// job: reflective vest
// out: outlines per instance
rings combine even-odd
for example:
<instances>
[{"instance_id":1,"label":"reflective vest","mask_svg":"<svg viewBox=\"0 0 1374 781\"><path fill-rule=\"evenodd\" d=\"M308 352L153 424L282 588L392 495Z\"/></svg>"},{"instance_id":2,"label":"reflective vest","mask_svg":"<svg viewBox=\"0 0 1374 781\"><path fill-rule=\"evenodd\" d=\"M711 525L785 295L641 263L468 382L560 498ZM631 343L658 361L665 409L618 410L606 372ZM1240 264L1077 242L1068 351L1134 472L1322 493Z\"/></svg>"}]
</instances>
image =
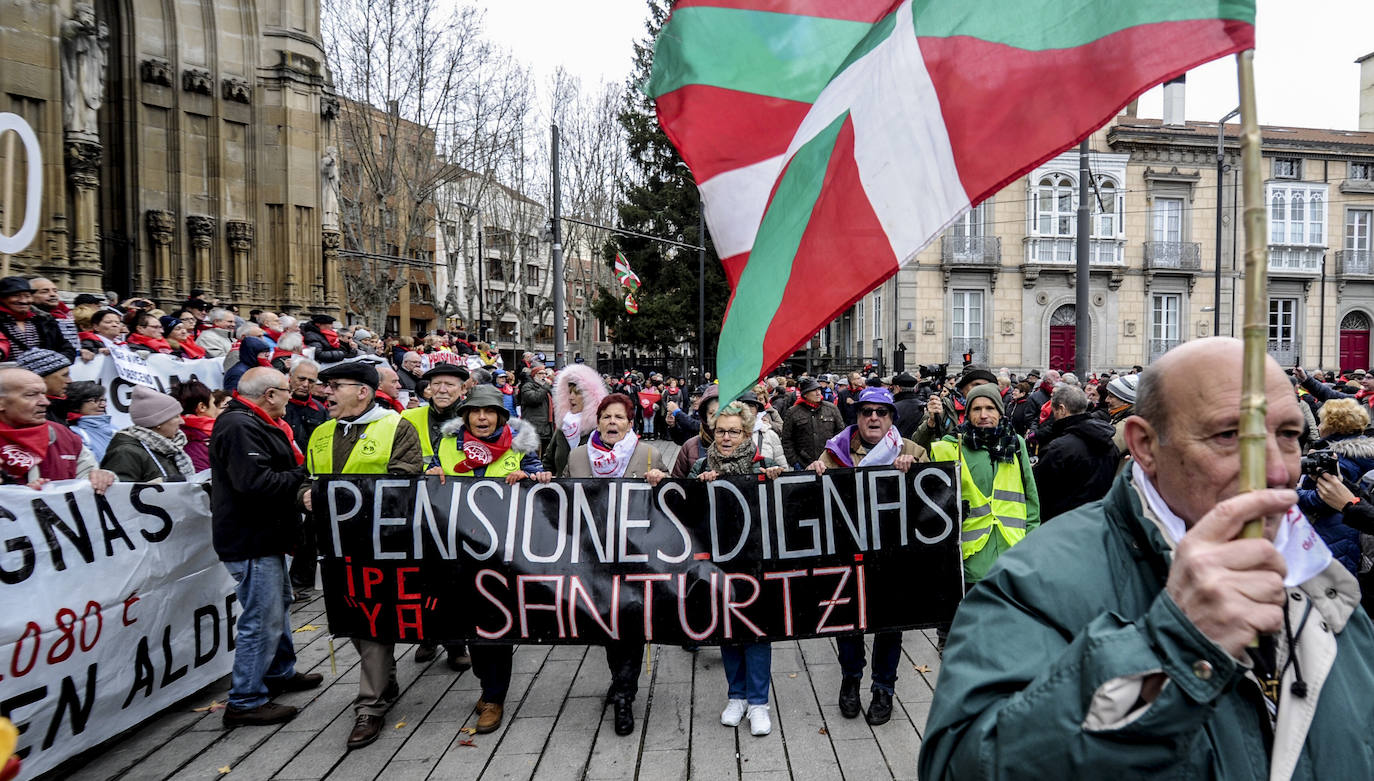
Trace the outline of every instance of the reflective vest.
<instances>
[{"instance_id":1,"label":"reflective vest","mask_svg":"<svg viewBox=\"0 0 1374 781\"><path fill-rule=\"evenodd\" d=\"M996 464L991 498L985 495L976 484L965 461L960 443L940 441L931 444L932 461L958 461L960 465L961 492L969 509L961 527L961 547L963 558L967 559L984 549L995 527L1010 547L1025 538L1027 515L1025 492L1020 466L1016 459Z\"/></svg>"},{"instance_id":2,"label":"reflective vest","mask_svg":"<svg viewBox=\"0 0 1374 781\"><path fill-rule=\"evenodd\" d=\"M460 460L461 452L458 446L458 436L445 436L441 439L438 450L440 464L445 474L457 476L470 477L476 476L474 471L456 472L455 468ZM486 467L484 477L500 478L519 470L524 454L511 447L498 459Z\"/></svg>"},{"instance_id":3,"label":"reflective vest","mask_svg":"<svg viewBox=\"0 0 1374 781\"><path fill-rule=\"evenodd\" d=\"M426 462L434 455L434 448L430 438L428 417L430 407L426 405L405 410L400 416L412 423L418 433L422 450L422 455Z\"/></svg>"},{"instance_id":4,"label":"reflective vest","mask_svg":"<svg viewBox=\"0 0 1374 781\"><path fill-rule=\"evenodd\" d=\"M402 419L400 414L392 412L382 418L368 423L363 433L354 446L340 472L347 474L385 474L388 470L397 428ZM312 475L335 473L333 458L334 435L337 427L337 420L331 419L317 427L310 438L307 455L307 468Z\"/></svg>"}]
</instances>

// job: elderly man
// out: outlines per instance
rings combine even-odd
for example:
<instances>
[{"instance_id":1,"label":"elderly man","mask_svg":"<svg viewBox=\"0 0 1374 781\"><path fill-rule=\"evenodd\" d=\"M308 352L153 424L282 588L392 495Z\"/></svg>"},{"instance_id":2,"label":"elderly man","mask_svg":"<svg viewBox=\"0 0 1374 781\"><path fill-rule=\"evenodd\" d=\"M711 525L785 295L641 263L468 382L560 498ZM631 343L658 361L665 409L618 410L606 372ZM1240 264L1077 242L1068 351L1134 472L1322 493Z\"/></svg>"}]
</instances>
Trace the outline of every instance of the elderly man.
<instances>
[{"instance_id":1,"label":"elderly man","mask_svg":"<svg viewBox=\"0 0 1374 781\"><path fill-rule=\"evenodd\" d=\"M1118 465L1118 453L1113 441L1115 431L1111 424L1090 412L1087 396L1081 388L1062 384L1051 396L1053 422L1047 438L1041 442L1038 461L1033 470L1038 491L1041 498L1041 518L1049 520L1089 502L1102 498L1111 486Z\"/></svg>"},{"instance_id":2,"label":"elderly man","mask_svg":"<svg viewBox=\"0 0 1374 781\"><path fill-rule=\"evenodd\" d=\"M71 361L60 353L41 348L33 348L21 354L16 362L19 367L27 369L42 377L45 384L45 391L50 403L47 414L50 419L61 424L67 424L65 399L67 387L70 383L70 373Z\"/></svg>"},{"instance_id":3,"label":"elderly man","mask_svg":"<svg viewBox=\"0 0 1374 781\"><path fill-rule=\"evenodd\" d=\"M1181 777L1239 779L1374 779L1374 756L1367 748L1373 706L1363 693L1374 689L1374 626L1361 608L1356 579L1332 558L1309 524L1294 510L1303 420L1288 380L1273 359L1266 359L1266 489L1240 495L1239 424L1243 349L1238 339L1212 338L1188 342L1164 355L1140 377L1135 416L1127 420L1126 437L1133 459L1104 500L1063 516L1008 553L962 604L951 633L921 752L919 773L922 779L1081 778L1155 778L1170 770ZM1263 539L1239 539L1242 525L1251 519L1265 519ZM1276 654L1251 645L1259 635L1273 636Z\"/></svg>"},{"instance_id":4,"label":"elderly man","mask_svg":"<svg viewBox=\"0 0 1374 781\"><path fill-rule=\"evenodd\" d=\"M823 388L819 382L810 378L804 378L800 386L800 399L785 412L781 438L788 465L793 468L800 468L817 460L825 450L826 442L844 428L842 417L836 405L822 399Z\"/></svg>"},{"instance_id":5,"label":"elderly man","mask_svg":"<svg viewBox=\"0 0 1374 781\"><path fill-rule=\"evenodd\" d=\"M403 356L398 374L402 387L413 394L417 394L417 383L423 377L422 358L418 352L412 351L406 351Z\"/></svg>"},{"instance_id":6,"label":"elderly man","mask_svg":"<svg viewBox=\"0 0 1374 781\"><path fill-rule=\"evenodd\" d=\"M13 276L0 278L0 360L12 360L27 349L44 348L61 353L74 362L78 347L66 338L56 320L33 304L33 290L28 280L22 277Z\"/></svg>"},{"instance_id":7,"label":"elderly man","mask_svg":"<svg viewBox=\"0 0 1374 781\"><path fill-rule=\"evenodd\" d=\"M317 427L307 447L307 468L311 476L335 474L420 474L423 466L419 438L413 425L395 412L375 405L375 396L380 379L376 370L368 363L347 361L327 368L319 373L324 389L325 406L331 419ZM355 723L347 739L347 747L351 750L371 744L380 734L383 716L399 696L392 645L364 638L352 640L361 660L358 696L354 699ZM307 511L311 510L311 485L308 481L300 490L300 503ZM365 441L370 447L359 447Z\"/></svg>"},{"instance_id":8,"label":"elderly man","mask_svg":"<svg viewBox=\"0 0 1374 781\"><path fill-rule=\"evenodd\" d=\"M296 357L287 376L290 393L282 419L290 426L295 444L304 452L315 429L329 418L323 402L313 396L313 392L320 383L318 379L319 367L315 362L303 357ZM306 522L301 525L300 542L290 566L290 577L296 601L305 599L313 589L315 584L317 562L315 552L316 547L313 524Z\"/></svg>"},{"instance_id":9,"label":"elderly man","mask_svg":"<svg viewBox=\"0 0 1374 781\"><path fill-rule=\"evenodd\" d=\"M806 468L822 475L828 468L846 468L890 465L905 473L914 463L929 461L926 451L910 440L901 437L894 425L898 407L888 390L880 388L866 388L855 397L855 415L856 421L827 442L823 455ZM882 725L890 720L896 679L901 653L901 631L876 632L873 642L873 664L870 707L865 715L869 725ZM837 643L842 679L838 702L841 713L845 718L856 718L861 711L860 690L865 662L865 654L862 634L837 637Z\"/></svg>"},{"instance_id":10,"label":"elderly man","mask_svg":"<svg viewBox=\"0 0 1374 781\"><path fill-rule=\"evenodd\" d=\"M233 340L233 333L235 329L235 319L232 313L225 309L218 308L210 311L208 315L209 327L203 330L196 337L196 343L206 350L207 357L214 358L222 358L230 351Z\"/></svg>"},{"instance_id":11,"label":"elderly man","mask_svg":"<svg viewBox=\"0 0 1374 781\"><path fill-rule=\"evenodd\" d=\"M376 404L400 413L406 412L406 408L399 400L400 392L402 388L398 373L388 365L382 364L375 366L379 376L379 385L376 395Z\"/></svg>"},{"instance_id":12,"label":"elderly man","mask_svg":"<svg viewBox=\"0 0 1374 781\"><path fill-rule=\"evenodd\" d=\"M32 304L36 310L53 318L64 338L72 345L73 349L79 351L80 347L80 339L70 308L62 301L55 282L43 277L36 277L29 280L32 291Z\"/></svg>"},{"instance_id":13,"label":"elderly man","mask_svg":"<svg viewBox=\"0 0 1374 781\"><path fill-rule=\"evenodd\" d=\"M216 420L209 448L212 482L211 505L214 549L234 579L239 609L231 686L223 720L225 727L282 723L297 716L297 708L270 701L273 694L314 688L322 684L322 674L297 672L288 611L292 598L285 555L296 547L301 517L292 500L305 476L303 451L296 445L290 426L282 419L290 396L286 377L274 369L257 366L244 374L236 392Z\"/></svg>"},{"instance_id":14,"label":"elderly man","mask_svg":"<svg viewBox=\"0 0 1374 781\"><path fill-rule=\"evenodd\" d=\"M98 468L95 457L79 437L66 426L46 419L49 401L44 380L32 371L20 368L0 368L0 485L23 484L37 489L49 481L88 477L97 493L103 493L116 479L111 471Z\"/></svg>"}]
</instances>

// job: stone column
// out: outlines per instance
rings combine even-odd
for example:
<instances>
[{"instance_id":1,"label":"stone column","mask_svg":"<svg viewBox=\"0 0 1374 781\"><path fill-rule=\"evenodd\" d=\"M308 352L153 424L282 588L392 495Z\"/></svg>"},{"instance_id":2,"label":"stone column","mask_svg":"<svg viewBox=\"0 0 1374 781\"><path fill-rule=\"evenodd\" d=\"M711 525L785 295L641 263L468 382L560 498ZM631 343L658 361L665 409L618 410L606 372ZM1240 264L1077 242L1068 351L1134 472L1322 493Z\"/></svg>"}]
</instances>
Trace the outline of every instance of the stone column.
<instances>
[{"instance_id":1,"label":"stone column","mask_svg":"<svg viewBox=\"0 0 1374 781\"><path fill-rule=\"evenodd\" d=\"M171 247L176 231L175 214L169 211L163 210L148 210L145 214L146 226L152 243L153 255L153 268L152 295L160 303L170 303L175 295L171 277Z\"/></svg>"},{"instance_id":2,"label":"stone column","mask_svg":"<svg viewBox=\"0 0 1374 781\"><path fill-rule=\"evenodd\" d=\"M191 285L211 290L216 289L211 276L211 249L215 233L215 219L205 215L188 215L187 220L187 228L192 250L192 258L193 282L188 285L185 292L189 295Z\"/></svg>"},{"instance_id":3,"label":"stone column","mask_svg":"<svg viewBox=\"0 0 1374 781\"><path fill-rule=\"evenodd\" d=\"M236 304L242 305L246 304L251 292L250 283L248 254L251 250L255 235L253 224L245 221L229 221L226 225L226 232L231 253L233 277L232 298Z\"/></svg>"},{"instance_id":4,"label":"stone column","mask_svg":"<svg viewBox=\"0 0 1374 781\"><path fill-rule=\"evenodd\" d=\"M73 226L74 231L69 268L61 270L54 278L60 287L86 292L103 290L103 277L97 226L97 197L102 148L97 141L75 137L69 133L65 142L66 171L73 204Z\"/></svg>"},{"instance_id":5,"label":"stone column","mask_svg":"<svg viewBox=\"0 0 1374 781\"><path fill-rule=\"evenodd\" d=\"M328 308L335 309L340 306L339 252L341 245L341 232L331 229L324 229L322 233L323 256L322 260L320 292L317 298Z\"/></svg>"}]
</instances>

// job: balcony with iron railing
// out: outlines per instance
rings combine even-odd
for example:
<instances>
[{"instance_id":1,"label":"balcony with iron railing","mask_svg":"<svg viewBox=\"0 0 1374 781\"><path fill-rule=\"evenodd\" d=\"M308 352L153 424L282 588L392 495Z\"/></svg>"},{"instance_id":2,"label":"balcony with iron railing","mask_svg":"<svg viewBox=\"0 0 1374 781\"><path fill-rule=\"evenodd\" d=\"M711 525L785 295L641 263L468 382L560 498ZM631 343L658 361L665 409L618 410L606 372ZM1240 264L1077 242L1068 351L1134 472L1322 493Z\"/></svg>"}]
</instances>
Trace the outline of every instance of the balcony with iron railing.
<instances>
[{"instance_id":1,"label":"balcony with iron railing","mask_svg":"<svg viewBox=\"0 0 1374 781\"><path fill-rule=\"evenodd\" d=\"M1144 255L1145 267L1150 270L1169 271L1199 271L1201 266L1200 257L1200 244L1193 242L1165 241L1150 241L1144 243Z\"/></svg>"},{"instance_id":2,"label":"balcony with iron railing","mask_svg":"<svg viewBox=\"0 0 1374 781\"><path fill-rule=\"evenodd\" d=\"M962 365L964 353L972 353L972 364L988 366L987 345L987 339L980 337L950 337L949 342L949 349L948 353L950 362L956 366Z\"/></svg>"},{"instance_id":3,"label":"balcony with iron railing","mask_svg":"<svg viewBox=\"0 0 1374 781\"><path fill-rule=\"evenodd\" d=\"M1347 250L1336 251L1336 275L1343 278L1350 277L1374 277L1374 253L1369 250Z\"/></svg>"},{"instance_id":4,"label":"balcony with iron railing","mask_svg":"<svg viewBox=\"0 0 1374 781\"><path fill-rule=\"evenodd\" d=\"M1025 240L1026 264L1070 266L1076 264L1076 239L1072 237L1050 237L1028 236ZM1118 267L1124 265L1124 239L1113 239L1091 238L1090 243L1089 265L1099 267Z\"/></svg>"},{"instance_id":5,"label":"balcony with iron railing","mask_svg":"<svg viewBox=\"0 0 1374 781\"><path fill-rule=\"evenodd\" d=\"M1001 257L1001 246L1000 237L984 236L963 236L943 235L941 241L941 263L946 266L963 266L994 267L1000 265Z\"/></svg>"},{"instance_id":6,"label":"balcony with iron railing","mask_svg":"<svg viewBox=\"0 0 1374 781\"><path fill-rule=\"evenodd\" d=\"M1268 248L1268 268L1270 273L1276 273L1281 275L1308 276L1319 274L1322 269L1322 264L1325 248L1321 246L1270 244Z\"/></svg>"},{"instance_id":7,"label":"balcony with iron railing","mask_svg":"<svg viewBox=\"0 0 1374 781\"><path fill-rule=\"evenodd\" d=\"M1288 340L1268 340L1267 345L1267 353L1275 358L1279 365L1286 367L1295 365L1297 357L1297 345L1296 341Z\"/></svg>"}]
</instances>

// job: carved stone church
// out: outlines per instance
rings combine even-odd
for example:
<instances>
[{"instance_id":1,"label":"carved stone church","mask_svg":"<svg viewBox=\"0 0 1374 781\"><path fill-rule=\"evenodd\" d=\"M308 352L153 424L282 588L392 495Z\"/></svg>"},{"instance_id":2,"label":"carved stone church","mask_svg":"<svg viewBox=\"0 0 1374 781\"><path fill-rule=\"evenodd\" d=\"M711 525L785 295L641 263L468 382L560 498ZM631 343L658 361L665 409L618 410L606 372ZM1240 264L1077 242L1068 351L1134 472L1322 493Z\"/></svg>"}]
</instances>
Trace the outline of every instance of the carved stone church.
<instances>
[{"instance_id":1,"label":"carved stone church","mask_svg":"<svg viewBox=\"0 0 1374 781\"><path fill-rule=\"evenodd\" d=\"M29 147L13 133L0 134L0 234L16 236L31 208L38 210L37 232L27 248L4 260L12 273L48 276L65 291L147 296L165 306L185 298L192 289L206 289L226 303L291 311L337 310L340 304L337 219L321 181L336 179L329 156L338 103L332 93L320 35L318 1L303 0L6 0L0 30L0 111L16 114L35 132L41 157L41 202L28 202Z\"/></svg>"}]
</instances>

